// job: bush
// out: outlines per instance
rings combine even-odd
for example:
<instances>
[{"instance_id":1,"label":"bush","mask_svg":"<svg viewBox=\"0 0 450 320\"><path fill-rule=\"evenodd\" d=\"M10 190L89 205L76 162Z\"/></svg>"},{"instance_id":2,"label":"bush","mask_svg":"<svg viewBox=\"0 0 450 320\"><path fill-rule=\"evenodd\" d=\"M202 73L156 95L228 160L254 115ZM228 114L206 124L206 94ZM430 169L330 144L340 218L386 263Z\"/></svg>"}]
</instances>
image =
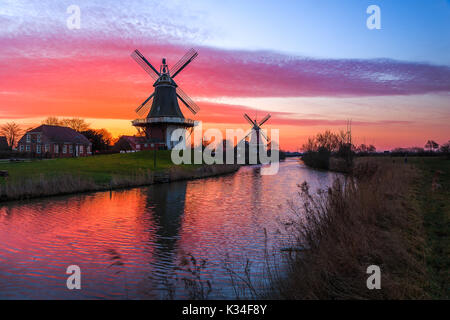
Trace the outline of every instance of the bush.
<instances>
[{"instance_id":1,"label":"bush","mask_svg":"<svg viewBox=\"0 0 450 320\"><path fill-rule=\"evenodd\" d=\"M306 165L315 168L327 170L329 169L329 162L331 154L331 152L325 149L320 149L316 152L312 151L305 153L302 157L302 159Z\"/></svg>"}]
</instances>

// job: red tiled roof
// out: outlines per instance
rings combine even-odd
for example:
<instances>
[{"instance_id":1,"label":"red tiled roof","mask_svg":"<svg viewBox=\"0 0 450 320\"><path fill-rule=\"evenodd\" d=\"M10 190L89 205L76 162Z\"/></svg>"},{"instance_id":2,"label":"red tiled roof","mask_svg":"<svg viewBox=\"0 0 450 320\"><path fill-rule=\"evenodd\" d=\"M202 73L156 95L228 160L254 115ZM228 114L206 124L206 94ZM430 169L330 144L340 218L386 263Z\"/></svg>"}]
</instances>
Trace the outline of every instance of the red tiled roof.
<instances>
[{"instance_id":1,"label":"red tiled roof","mask_svg":"<svg viewBox=\"0 0 450 320\"><path fill-rule=\"evenodd\" d=\"M50 142L63 143L65 142L70 143L87 144L91 144L89 140L85 136L78 132L68 127L57 126L51 125L42 125L27 132L28 133L35 133L40 132L42 135L41 142ZM22 136L21 140L25 138Z\"/></svg>"}]
</instances>

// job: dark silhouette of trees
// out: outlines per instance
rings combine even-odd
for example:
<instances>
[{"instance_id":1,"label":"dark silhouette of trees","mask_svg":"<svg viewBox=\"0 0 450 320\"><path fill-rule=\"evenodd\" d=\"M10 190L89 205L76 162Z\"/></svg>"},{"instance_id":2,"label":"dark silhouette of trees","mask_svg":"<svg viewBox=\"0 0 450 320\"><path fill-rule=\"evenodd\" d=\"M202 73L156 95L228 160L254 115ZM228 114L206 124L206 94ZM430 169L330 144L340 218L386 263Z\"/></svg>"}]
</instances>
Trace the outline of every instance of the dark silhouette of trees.
<instances>
[{"instance_id":1,"label":"dark silhouette of trees","mask_svg":"<svg viewBox=\"0 0 450 320\"><path fill-rule=\"evenodd\" d=\"M446 143L441 145L440 150L442 153L449 154L450 152L450 141L449 141Z\"/></svg>"},{"instance_id":2,"label":"dark silhouette of trees","mask_svg":"<svg viewBox=\"0 0 450 320\"><path fill-rule=\"evenodd\" d=\"M79 132L86 131L89 129L90 124L85 121L84 119L78 118L66 118L60 119L57 117L49 117L43 121L42 124L51 125L65 126L73 129Z\"/></svg>"},{"instance_id":3,"label":"dark silhouette of trees","mask_svg":"<svg viewBox=\"0 0 450 320\"><path fill-rule=\"evenodd\" d=\"M370 145L362 144L355 148L355 151L358 153L372 153L376 152L376 147L371 144Z\"/></svg>"},{"instance_id":4,"label":"dark silhouette of trees","mask_svg":"<svg viewBox=\"0 0 450 320\"><path fill-rule=\"evenodd\" d=\"M0 135L4 135L6 137L8 145L12 148L15 146L23 132L22 128L17 124L14 122L8 122L0 127Z\"/></svg>"},{"instance_id":5,"label":"dark silhouette of trees","mask_svg":"<svg viewBox=\"0 0 450 320\"><path fill-rule=\"evenodd\" d=\"M109 150L112 141L112 137L110 133L105 129L99 129L97 130L93 129L89 129L81 132L79 133L83 134L92 144L92 151L95 152L99 152Z\"/></svg>"},{"instance_id":6,"label":"dark silhouette of trees","mask_svg":"<svg viewBox=\"0 0 450 320\"><path fill-rule=\"evenodd\" d=\"M302 158L305 163L309 166L324 169L329 169L329 161L332 154L345 159L347 162L351 163L352 159L352 147L348 142L346 133L342 132L336 133L326 130L325 132L319 133L314 137L310 137L306 143L302 147L305 153Z\"/></svg>"}]
</instances>

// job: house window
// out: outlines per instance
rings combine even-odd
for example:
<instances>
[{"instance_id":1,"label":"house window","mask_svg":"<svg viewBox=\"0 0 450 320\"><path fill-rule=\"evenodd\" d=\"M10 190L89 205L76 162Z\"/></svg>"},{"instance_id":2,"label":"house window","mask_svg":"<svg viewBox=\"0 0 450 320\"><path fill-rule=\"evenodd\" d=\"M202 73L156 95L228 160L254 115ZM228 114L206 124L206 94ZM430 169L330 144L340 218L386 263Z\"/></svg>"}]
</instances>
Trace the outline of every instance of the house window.
<instances>
[{"instance_id":1,"label":"house window","mask_svg":"<svg viewBox=\"0 0 450 320\"><path fill-rule=\"evenodd\" d=\"M45 145L44 149L46 153L49 152L49 144L45 144Z\"/></svg>"},{"instance_id":2,"label":"house window","mask_svg":"<svg viewBox=\"0 0 450 320\"><path fill-rule=\"evenodd\" d=\"M69 145L69 153L72 154L73 152L73 146L71 145Z\"/></svg>"},{"instance_id":3,"label":"house window","mask_svg":"<svg viewBox=\"0 0 450 320\"><path fill-rule=\"evenodd\" d=\"M29 133L27 133L26 138L26 142L31 142L31 137Z\"/></svg>"},{"instance_id":4,"label":"house window","mask_svg":"<svg viewBox=\"0 0 450 320\"><path fill-rule=\"evenodd\" d=\"M83 149L84 149L83 145L80 145L79 148L80 155L81 154L83 153Z\"/></svg>"},{"instance_id":5,"label":"house window","mask_svg":"<svg viewBox=\"0 0 450 320\"><path fill-rule=\"evenodd\" d=\"M148 146L148 144L144 144L144 147L147 148Z\"/></svg>"},{"instance_id":6,"label":"house window","mask_svg":"<svg viewBox=\"0 0 450 320\"><path fill-rule=\"evenodd\" d=\"M139 145L138 143L136 146L136 149L140 149L141 147L140 143Z\"/></svg>"},{"instance_id":7,"label":"house window","mask_svg":"<svg viewBox=\"0 0 450 320\"><path fill-rule=\"evenodd\" d=\"M22 144L19 146L19 149L22 153L24 150L24 146Z\"/></svg>"},{"instance_id":8,"label":"house window","mask_svg":"<svg viewBox=\"0 0 450 320\"><path fill-rule=\"evenodd\" d=\"M30 150L30 145L26 145L26 151L29 152Z\"/></svg>"},{"instance_id":9,"label":"house window","mask_svg":"<svg viewBox=\"0 0 450 320\"><path fill-rule=\"evenodd\" d=\"M55 144L54 147L54 153L59 153L59 145Z\"/></svg>"},{"instance_id":10,"label":"house window","mask_svg":"<svg viewBox=\"0 0 450 320\"><path fill-rule=\"evenodd\" d=\"M63 145L63 154L66 154L67 152L67 145Z\"/></svg>"},{"instance_id":11,"label":"house window","mask_svg":"<svg viewBox=\"0 0 450 320\"><path fill-rule=\"evenodd\" d=\"M41 142L41 135L39 134L37 134L37 141L38 143Z\"/></svg>"},{"instance_id":12,"label":"house window","mask_svg":"<svg viewBox=\"0 0 450 320\"><path fill-rule=\"evenodd\" d=\"M41 146L42 145L38 144L36 146L36 153L41 153Z\"/></svg>"},{"instance_id":13,"label":"house window","mask_svg":"<svg viewBox=\"0 0 450 320\"><path fill-rule=\"evenodd\" d=\"M90 153L91 149L91 147L89 146L87 146L87 153Z\"/></svg>"}]
</instances>

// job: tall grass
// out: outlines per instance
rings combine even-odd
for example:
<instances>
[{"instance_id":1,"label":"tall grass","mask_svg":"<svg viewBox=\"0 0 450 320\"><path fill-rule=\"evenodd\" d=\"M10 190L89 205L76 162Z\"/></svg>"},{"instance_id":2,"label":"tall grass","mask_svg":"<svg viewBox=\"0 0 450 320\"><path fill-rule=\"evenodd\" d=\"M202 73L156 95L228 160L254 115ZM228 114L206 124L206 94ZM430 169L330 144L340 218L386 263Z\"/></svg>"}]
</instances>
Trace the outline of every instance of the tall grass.
<instances>
[{"instance_id":1,"label":"tall grass","mask_svg":"<svg viewBox=\"0 0 450 320\"><path fill-rule=\"evenodd\" d=\"M76 173L50 173L35 175L29 177L19 176L8 177L7 180L0 184L0 201L23 199L74 193L94 191L109 190L121 188L134 187L166 182L201 178L235 172L239 169L239 165L202 165L198 166L174 166L163 170L155 171L147 169L131 169L126 172L121 172L114 174L104 182L99 182L93 177Z\"/></svg>"},{"instance_id":2,"label":"tall grass","mask_svg":"<svg viewBox=\"0 0 450 320\"><path fill-rule=\"evenodd\" d=\"M292 246L299 249L291 251L288 257L288 269L286 275L272 283L274 297L282 299L405 299L426 298L426 267L424 261L425 242L422 227L422 221L410 196L410 184L417 177L417 173L413 167L405 164L397 164L371 160L357 164L353 176L336 180L331 188L313 195L306 183L301 184L299 193L303 201L301 207L291 207L295 217L284 222L285 229L292 238ZM365 284L369 276L366 272L369 265L378 265L381 269L381 290L369 290Z\"/></svg>"}]
</instances>

